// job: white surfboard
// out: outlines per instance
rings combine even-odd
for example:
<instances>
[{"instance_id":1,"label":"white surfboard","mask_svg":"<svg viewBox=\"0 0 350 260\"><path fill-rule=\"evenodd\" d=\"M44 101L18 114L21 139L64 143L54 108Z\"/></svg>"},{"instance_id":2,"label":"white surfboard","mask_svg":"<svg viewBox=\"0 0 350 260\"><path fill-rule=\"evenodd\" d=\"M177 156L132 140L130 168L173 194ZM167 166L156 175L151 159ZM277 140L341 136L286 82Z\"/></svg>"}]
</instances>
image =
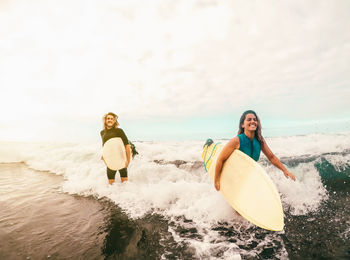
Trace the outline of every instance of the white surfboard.
<instances>
[{"instance_id":1,"label":"white surfboard","mask_svg":"<svg viewBox=\"0 0 350 260\"><path fill-rule=\"evenodd\" d=\"M126 153L124 144L121 138L117 137L114 138L107 140L103 146L102 152L102 156L105 163L108 168L112 170L119 170L124 168L125 167L126 159Z\"/></svg>"},{"instance_id":2,"label":"white surfboard","mask_svg":"<svg viewBox=\"0 0 350 260\"><path fill-rule=\"evenodd\" d=\"M260 165L251 158L239 150L235 150L225 162L223 166L220 182L220 190L226 200L239 214L252 223L264 229L275 231L281 231L284 226L284 217L282 205L278 191L271 179ZM216 161L223 147L221 144L211 144L209 147L205 145L202 155L203 161L211 179L214 181Z\"/></svg>"}]
</instances>

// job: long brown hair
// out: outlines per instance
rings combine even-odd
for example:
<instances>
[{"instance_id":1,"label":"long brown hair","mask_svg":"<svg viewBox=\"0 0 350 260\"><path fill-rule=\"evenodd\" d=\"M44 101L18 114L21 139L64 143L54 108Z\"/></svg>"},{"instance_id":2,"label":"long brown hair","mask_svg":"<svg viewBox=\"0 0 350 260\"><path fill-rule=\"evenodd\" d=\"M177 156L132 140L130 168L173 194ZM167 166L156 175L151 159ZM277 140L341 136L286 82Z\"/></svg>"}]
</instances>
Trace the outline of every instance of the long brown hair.
<instances>
[{"instance_id":1,"label":"long brown hair","mask_svg":"<svg viewBox=\"0 0 350 260\"><path fill-rule=\"evenodd\" d=\"M117 122L118 117L115 113L111 112L108 113L103 116L103 127L106 131L107 128L106 121L107 116L110 115L114 117L116 121L113 127L111 128L117 128L119 125L118 120Z\"/></svg>"},{"instance_id":2,"label":"long brown hair","mask_svg":"<svg viewBox=\"0 0 350 260\"><path fill-rule=\"evenodd\" d=\"M260 119L257 115L253 110L248 110L244 112L240 118L239 122L239 126L238 135L242 133L244 133L244 128L242 127L242 123L243 124L247 114L251 114L255 115L255 116L257 120L257 127L255 131L255 135L257 139L261 145L264 143L264 139L262 136L261 132L262 128L261 124Z\"/></svg>"}]
</instances>

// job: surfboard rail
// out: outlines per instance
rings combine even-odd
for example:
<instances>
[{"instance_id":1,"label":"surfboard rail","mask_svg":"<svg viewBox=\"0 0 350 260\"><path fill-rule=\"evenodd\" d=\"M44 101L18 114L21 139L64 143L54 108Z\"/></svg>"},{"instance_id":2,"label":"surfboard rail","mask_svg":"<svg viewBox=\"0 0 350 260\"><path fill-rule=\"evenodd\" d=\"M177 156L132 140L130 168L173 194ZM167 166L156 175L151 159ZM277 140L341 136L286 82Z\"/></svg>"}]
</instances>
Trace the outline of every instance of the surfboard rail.
<instances>
[{"instance_id":1,"label":"surfboard rail","mask_svg":"<svg viewBox=\"0 0 350 260\"><path fill-rule=\"evenodd\" d=\"M283 230L284 224L284 218L283 209L278 191L275 185L269 176L261 166L251 158L239 150L235 150L225 162L223 166L220 182L220 191L228 203L243 217L252 223L260 227L268 230L277 231ZM223 144L213 144L204 146L202 157L210 178L214 181L216 162L220 153L223 148Z\"/></svg>"}]
</instances>

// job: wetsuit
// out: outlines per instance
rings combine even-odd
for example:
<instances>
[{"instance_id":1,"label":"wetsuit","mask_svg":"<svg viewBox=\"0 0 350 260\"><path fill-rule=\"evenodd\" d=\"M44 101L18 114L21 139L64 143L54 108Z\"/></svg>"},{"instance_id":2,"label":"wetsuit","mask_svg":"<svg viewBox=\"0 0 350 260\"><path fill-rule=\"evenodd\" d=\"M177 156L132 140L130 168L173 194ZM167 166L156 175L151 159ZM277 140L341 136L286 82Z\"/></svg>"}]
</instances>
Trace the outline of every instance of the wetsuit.
<instances>
[{"instance_id":1,"label":"wetsuit","mask_svg":"<svg viewBox=\"0 0 350 260\"><path fill-rule=\"evenodd\" d=\"M104 146L105 142L112 138L118 137L122 139L124 145L128 145L130 143L129 142L124 132L121 128L113 128L109 129L105 129L100 132L100 133L102 140ZM116 171L112 170L107 167L107 173L108 179L112 180L116 179L115 178ZM124 168L119 170L120 177L125 178L127 178L127 168Z\"/></svg>"},{"instance_id":2,"label":"wetsuit","mask_svg":"<svg viewBox=\"0 0 350 260\"><path fill-rule=\"evenodd\" d=\"M255 136L252 141L243 133L239 135L238 136L240 143L240 145L239 150L246 154L256 161L258 161L260 156L261 150L261 146L259 142Z\"/></svg>"}]
</instances>

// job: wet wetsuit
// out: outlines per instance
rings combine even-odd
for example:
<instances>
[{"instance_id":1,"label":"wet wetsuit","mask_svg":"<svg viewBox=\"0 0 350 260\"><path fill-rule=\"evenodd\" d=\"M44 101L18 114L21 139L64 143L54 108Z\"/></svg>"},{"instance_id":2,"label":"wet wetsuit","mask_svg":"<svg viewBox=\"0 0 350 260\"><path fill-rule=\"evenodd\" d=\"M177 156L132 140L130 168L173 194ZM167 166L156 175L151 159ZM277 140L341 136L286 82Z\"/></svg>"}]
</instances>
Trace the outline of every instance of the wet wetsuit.
<instances>
[{"instance_id":1,"label":"wet wetsuit","mask_svg":"<svg viewBox=\"0 0 350 260\"><path fill-rule=\"evenodd\" d=\"M252 141L243 133L239 135L238 136L240 143L240 145L239 150L246 154L256 161L258 161L260 156L261 150L261 146L259 142L255 136Z\"/></svg>"},{"instance_id":2,"label":"wet wetsuit","mask_svg":"<svg viewBox=\"0 0 350 260\"><path fill-rule=\"evenodd\" d=\"M129 142L124 132L121 128L113 128L109 129L105 129L100 132L100 133L102 140L104 146L105 142L112 138L118 137L122 139L124 145L128 145L130 143ZM112 170L107 167L107 173L108 179L112 180L116 179L115 178L116 171ZM127 178L127 168L124 168L119 170L120 177L125 178Z\"/></svg>"}]
</instances>

